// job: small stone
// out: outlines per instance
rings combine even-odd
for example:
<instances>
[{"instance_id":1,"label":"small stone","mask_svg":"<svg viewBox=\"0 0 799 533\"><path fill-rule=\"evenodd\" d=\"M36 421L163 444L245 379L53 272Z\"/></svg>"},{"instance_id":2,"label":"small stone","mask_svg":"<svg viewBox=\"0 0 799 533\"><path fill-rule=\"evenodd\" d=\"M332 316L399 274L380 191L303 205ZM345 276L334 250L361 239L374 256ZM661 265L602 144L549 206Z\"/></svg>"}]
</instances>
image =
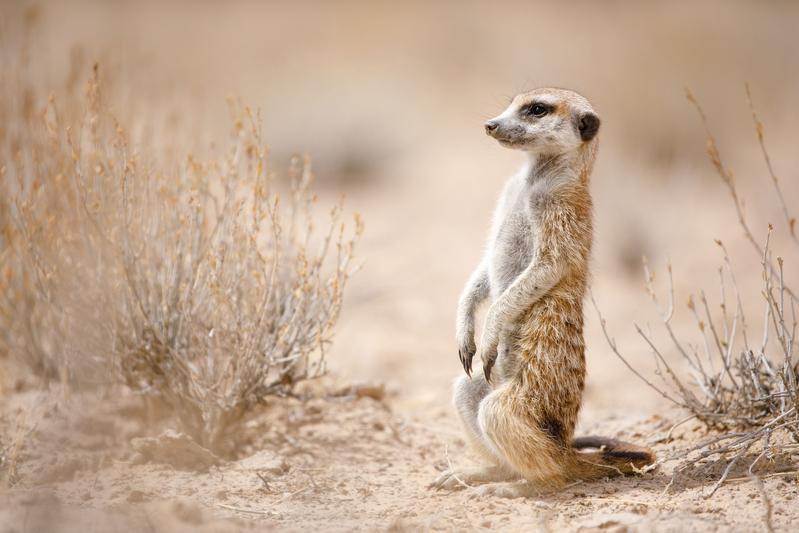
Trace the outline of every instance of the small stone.
<instances>
[{"instance_id":1,"label":"small stone","mask_svg":"<svg viewBox=\"0 0 799 533\"><path fill-rule=\"evenodd\" d=\"M145 493L139 490L131 490L127 496L126 500L131 503L139 503L144 502L150 500Z\"/></svg>"},{"instance_id":2,"label":"small stone","mask_svg":"<svg viewBox=\"0 0 799 533\"><path fill-rule=\"evenodd\" d=\"M133 448L149 462L155 463L168 464L179 470L196 470L200 471L207 470L210 466L218 464L222 461L210 451L196 443L191 437L168 429L157 438L136 438L131 441Z\"/></svg>"}]
</instances>

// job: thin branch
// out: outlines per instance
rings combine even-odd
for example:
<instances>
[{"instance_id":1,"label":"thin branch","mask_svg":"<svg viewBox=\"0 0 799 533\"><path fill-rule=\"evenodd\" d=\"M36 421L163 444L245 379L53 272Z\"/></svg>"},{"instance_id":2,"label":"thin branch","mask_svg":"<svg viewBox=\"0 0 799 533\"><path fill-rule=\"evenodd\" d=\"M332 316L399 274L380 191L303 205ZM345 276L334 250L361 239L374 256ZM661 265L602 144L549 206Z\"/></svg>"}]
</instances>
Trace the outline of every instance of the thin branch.
<instances>
[{"instance_id":1,"label":"thin branch","mask_svg":"<svg viewBox=\"0 0 799 533\"><path fill-rule=\"evenodd\" d=\"M777 177L772 165L770 157L765 146L764 137L764 128L756 113L749 84L745 83L745 89L760 149L767 167L769 175L780 203L782 212L789 229L789 233L795 244L799 247L799 238L796 233L796 218L790 214L782 191Z\"/></svg>"}]
</instances>

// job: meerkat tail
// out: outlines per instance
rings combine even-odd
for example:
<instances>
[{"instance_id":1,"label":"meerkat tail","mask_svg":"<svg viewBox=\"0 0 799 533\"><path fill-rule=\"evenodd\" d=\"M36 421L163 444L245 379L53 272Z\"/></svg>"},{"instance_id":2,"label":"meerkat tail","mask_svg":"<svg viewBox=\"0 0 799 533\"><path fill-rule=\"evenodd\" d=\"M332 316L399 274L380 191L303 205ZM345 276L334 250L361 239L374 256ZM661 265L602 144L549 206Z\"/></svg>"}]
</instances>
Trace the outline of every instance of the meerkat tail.
<instances>
[{"instance_id":1,"label":"meerkat tail","mask_svg":"<svg viewBox=\"0 0 799 533\"><path fill-rule=\"evenodd\" d=\"M571 456L568 470L570 479L588 480L640 473L643 468L656 462L656 455L651 449L611 438L594 436L578 437L572 441L572 448L574 452ZM591 448L598 451L580 451Z\"/></svg>"}]
</instances>

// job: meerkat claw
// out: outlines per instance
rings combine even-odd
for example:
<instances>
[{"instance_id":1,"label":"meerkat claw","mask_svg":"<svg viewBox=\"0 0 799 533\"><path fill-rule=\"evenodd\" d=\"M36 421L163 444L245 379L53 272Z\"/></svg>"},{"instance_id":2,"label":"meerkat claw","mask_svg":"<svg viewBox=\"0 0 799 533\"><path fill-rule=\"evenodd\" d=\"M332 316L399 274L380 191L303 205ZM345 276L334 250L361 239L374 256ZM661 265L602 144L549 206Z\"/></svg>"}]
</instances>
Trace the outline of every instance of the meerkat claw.
<instances>
[{"instance_id":1,"label":"meerkat claw","mask_svg":"<svg viewBox=\"0 0 799 533\"><path fill-rule=\"evenodd\" d=\"M467 375L471 378L472 368L473 352L468 350L460 349L458 351L460 360L462 364L464 370Z\"/></svg>"},{"instance_id":2,"label":"meerkat claw","mask_svg":"<svg viewBox=\"0 0 799 533\"><path fill-rule=\"evenodd\" d=\"M496 358L497 357L491 357L484 360L483 367L485 378L487 382L491 382L491 374Z\"/></svg>"}]
</instances>

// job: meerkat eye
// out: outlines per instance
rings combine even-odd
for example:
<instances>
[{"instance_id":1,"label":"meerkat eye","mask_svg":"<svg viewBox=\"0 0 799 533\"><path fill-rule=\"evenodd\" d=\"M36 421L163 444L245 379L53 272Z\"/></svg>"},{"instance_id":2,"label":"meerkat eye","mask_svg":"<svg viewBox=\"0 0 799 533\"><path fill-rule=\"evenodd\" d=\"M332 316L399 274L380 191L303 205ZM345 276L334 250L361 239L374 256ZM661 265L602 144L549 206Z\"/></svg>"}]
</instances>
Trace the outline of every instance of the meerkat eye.
<instances>
[{"instance_id":1,"label":"meerkat eye","mask_svg":"<svg viewBox=\"0 0 799 533\"><path fill-rule=\"evenodd\" d=\"M545 105L540 103L536 103L529 106L526 111L526 114L537 117L542 117L548 113L550 109Z\"/></svg>"}]
</instances>

